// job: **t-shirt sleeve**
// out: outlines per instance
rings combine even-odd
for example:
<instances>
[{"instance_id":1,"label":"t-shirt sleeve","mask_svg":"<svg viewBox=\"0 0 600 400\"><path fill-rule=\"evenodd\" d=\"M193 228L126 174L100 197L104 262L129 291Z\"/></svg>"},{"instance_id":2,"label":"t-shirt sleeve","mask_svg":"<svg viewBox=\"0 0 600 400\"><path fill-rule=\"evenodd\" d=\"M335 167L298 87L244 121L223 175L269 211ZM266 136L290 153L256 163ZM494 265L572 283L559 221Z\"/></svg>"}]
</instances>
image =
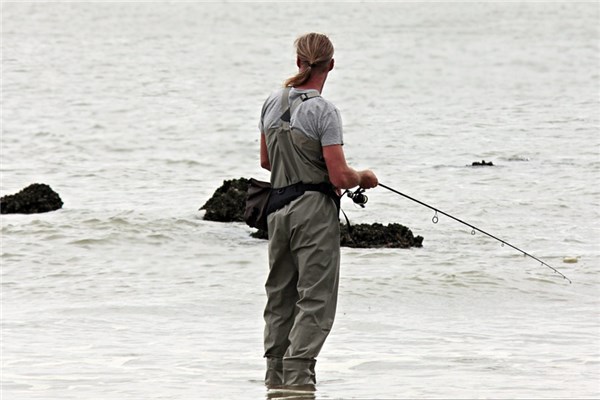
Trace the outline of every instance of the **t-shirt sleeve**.
<instances>
[{"instance_id":1,"label":"t-shirt sleeve","mask_svg":"<svg viewBox=\"0 0 600 400\"><path fill-rule=\"evenodd\" d=\"M263 104L260 117L258 124L258 128L260 133L264 133L264 122L265 112L268 100L267 98Z\"/></svg>"},{"instance_id":2,"label":"t-shirt sleeve","mask_svg":"<svg viewBox=\"0 0 600 400\"><path fill-rule=\"evenodd\" d=\"M321 146L336 145L343 145L343 135L341 115L338 109L334 108L334 109L324 115L320 122L319 132L320 130L321 134Z\"/></svg>"}]
</instances>

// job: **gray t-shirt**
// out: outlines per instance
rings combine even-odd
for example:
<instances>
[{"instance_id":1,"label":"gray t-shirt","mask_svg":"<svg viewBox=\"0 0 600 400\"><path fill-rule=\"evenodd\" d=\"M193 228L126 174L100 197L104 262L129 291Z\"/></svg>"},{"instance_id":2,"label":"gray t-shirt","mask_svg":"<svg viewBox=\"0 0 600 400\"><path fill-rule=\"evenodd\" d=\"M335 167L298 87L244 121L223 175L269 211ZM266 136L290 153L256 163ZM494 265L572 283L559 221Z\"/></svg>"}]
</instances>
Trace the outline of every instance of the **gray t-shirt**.
<instances>
[{"instance_id":1,"label":"gray t-shirt","mask_svg":"<svg viewBox=\"0 0 600 400\"><path fill-rule=\"evenodd\" d=\"M322 146L343 144L343 136L341 116L339 111L333 104L322 97L318 96L300 103L295 109L290 121L290 126L311 138L320 142ZM281 97L284 89L281 88L270 95L264 103L259 124L259 129L263 133L270 127L279 124L281 114ZM290 92L289 101L291 105L301 94L309 92L312 90L300 90L292 88Z\"/></svg>"}]
</instances>

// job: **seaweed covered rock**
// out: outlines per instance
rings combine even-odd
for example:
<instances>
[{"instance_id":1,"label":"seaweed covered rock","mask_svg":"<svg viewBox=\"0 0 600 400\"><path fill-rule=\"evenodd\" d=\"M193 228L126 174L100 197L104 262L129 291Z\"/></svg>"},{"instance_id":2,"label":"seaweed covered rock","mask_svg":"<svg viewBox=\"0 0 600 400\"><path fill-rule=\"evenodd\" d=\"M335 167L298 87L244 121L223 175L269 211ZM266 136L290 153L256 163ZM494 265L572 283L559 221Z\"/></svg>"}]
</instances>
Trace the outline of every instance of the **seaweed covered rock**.
<instances>
[{"instance_id":1,"label":"seaweed covered rock","mask_svg":"<svg viewBox=\"0 0 600 400\"><path fill-rule=\"evenodd\" d=\"M415 237L410 229L400 224L396 223L389 224L385 226L379 223L361 224L351 225L351 232L348 231L348 226L344 224L340 224L340 244L343 247L360 248L399 248L422 247L423 237L419 236ZM258 230L250 235L259 239L268 239L268 233L262 230Z\"/></svg>"},{"instance_id":2,"label":"seaweed covered rock","mask_svg":"<svg viewBox=\"0 0 600 400\"><path fill-rule=\"evenodd\" d=\"M15 194L3 196L0 200L0 214L6 214L17 213L24 214L43 213L56 210L62 208L63 203L60 197L49 185L45 184L33 183Z\"/></svg>"},{"instance_id":3,"label":"seaweed covered rock","mask_svg":"<svg viewBox=\"0 0 600 400\"><path fill-rule=\"evenodd\" d=\"M243 218L245 203L249 180L244 178L238 178L240 179L225 180L220 188L218 188L213 195L199 210L207 210L203 218L207 220L222 222L244 222Z\"/></svg>"},{"instance_id":4,"label":"seaweed covered rock","mask_svg":"<svg viewBox=\"0 0 600 400\"><path fill-rule=\"evenodd\" d=\"M348 225L341 225L341 246L356 248L399 248L422 247L423 237L419 236L415 237L410 229L400 224L396 223L389 224L385 226L379 223L361 224L351 225L349 233Z\"/></svg>"}]
</instances>

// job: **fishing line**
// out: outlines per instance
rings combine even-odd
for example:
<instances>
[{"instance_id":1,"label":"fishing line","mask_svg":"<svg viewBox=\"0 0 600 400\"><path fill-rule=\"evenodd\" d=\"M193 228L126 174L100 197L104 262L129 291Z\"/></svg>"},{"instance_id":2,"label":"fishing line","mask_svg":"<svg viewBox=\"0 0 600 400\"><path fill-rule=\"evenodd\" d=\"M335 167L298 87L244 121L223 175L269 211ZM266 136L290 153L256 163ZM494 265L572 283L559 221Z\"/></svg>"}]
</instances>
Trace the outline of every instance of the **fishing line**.
<instances>
[{"instance_id":1,"label":"fishing line","mask_svg":"<svg viewBox=\"0 0 600 400\"><path fill-rule=\"evenodd\" d=\"M555 268L538 258L506 241L499 238L477 227L438 209L432 206L396 190L381 183L377 184L388 190L433 210L435 213L432 219L433 224L437 224L439 220L438 213L446 216L454 220L471 228L471 234L475 235L477 231L482 233L500 242L503 247L506 245L520 252L525 256L527 256L541 263L542 266L546 266L569 282L571 285L572 281Z\"/></svg>"}]
</instances>

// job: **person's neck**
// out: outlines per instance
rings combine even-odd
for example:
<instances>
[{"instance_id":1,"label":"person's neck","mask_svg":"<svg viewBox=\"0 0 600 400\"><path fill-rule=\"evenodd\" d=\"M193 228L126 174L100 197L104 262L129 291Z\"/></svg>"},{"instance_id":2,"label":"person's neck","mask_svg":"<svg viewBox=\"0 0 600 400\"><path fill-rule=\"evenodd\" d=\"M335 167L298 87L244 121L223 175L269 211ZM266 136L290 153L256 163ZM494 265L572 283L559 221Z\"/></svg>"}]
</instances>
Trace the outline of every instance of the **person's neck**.
<instances>
[{"instance_id":1,"label":"person's neck","mask_svg":"<svg viewBox=\"0 0 600 400\"><path fill-rule=\"evenodd\" d=\"M322 93L327 76L328 75L313 75L308 81L303 84L299 86L295 86L296 89L301 90L309 90L311 89L316 90L320 93Z\"/></svg>"}]
</instances>

